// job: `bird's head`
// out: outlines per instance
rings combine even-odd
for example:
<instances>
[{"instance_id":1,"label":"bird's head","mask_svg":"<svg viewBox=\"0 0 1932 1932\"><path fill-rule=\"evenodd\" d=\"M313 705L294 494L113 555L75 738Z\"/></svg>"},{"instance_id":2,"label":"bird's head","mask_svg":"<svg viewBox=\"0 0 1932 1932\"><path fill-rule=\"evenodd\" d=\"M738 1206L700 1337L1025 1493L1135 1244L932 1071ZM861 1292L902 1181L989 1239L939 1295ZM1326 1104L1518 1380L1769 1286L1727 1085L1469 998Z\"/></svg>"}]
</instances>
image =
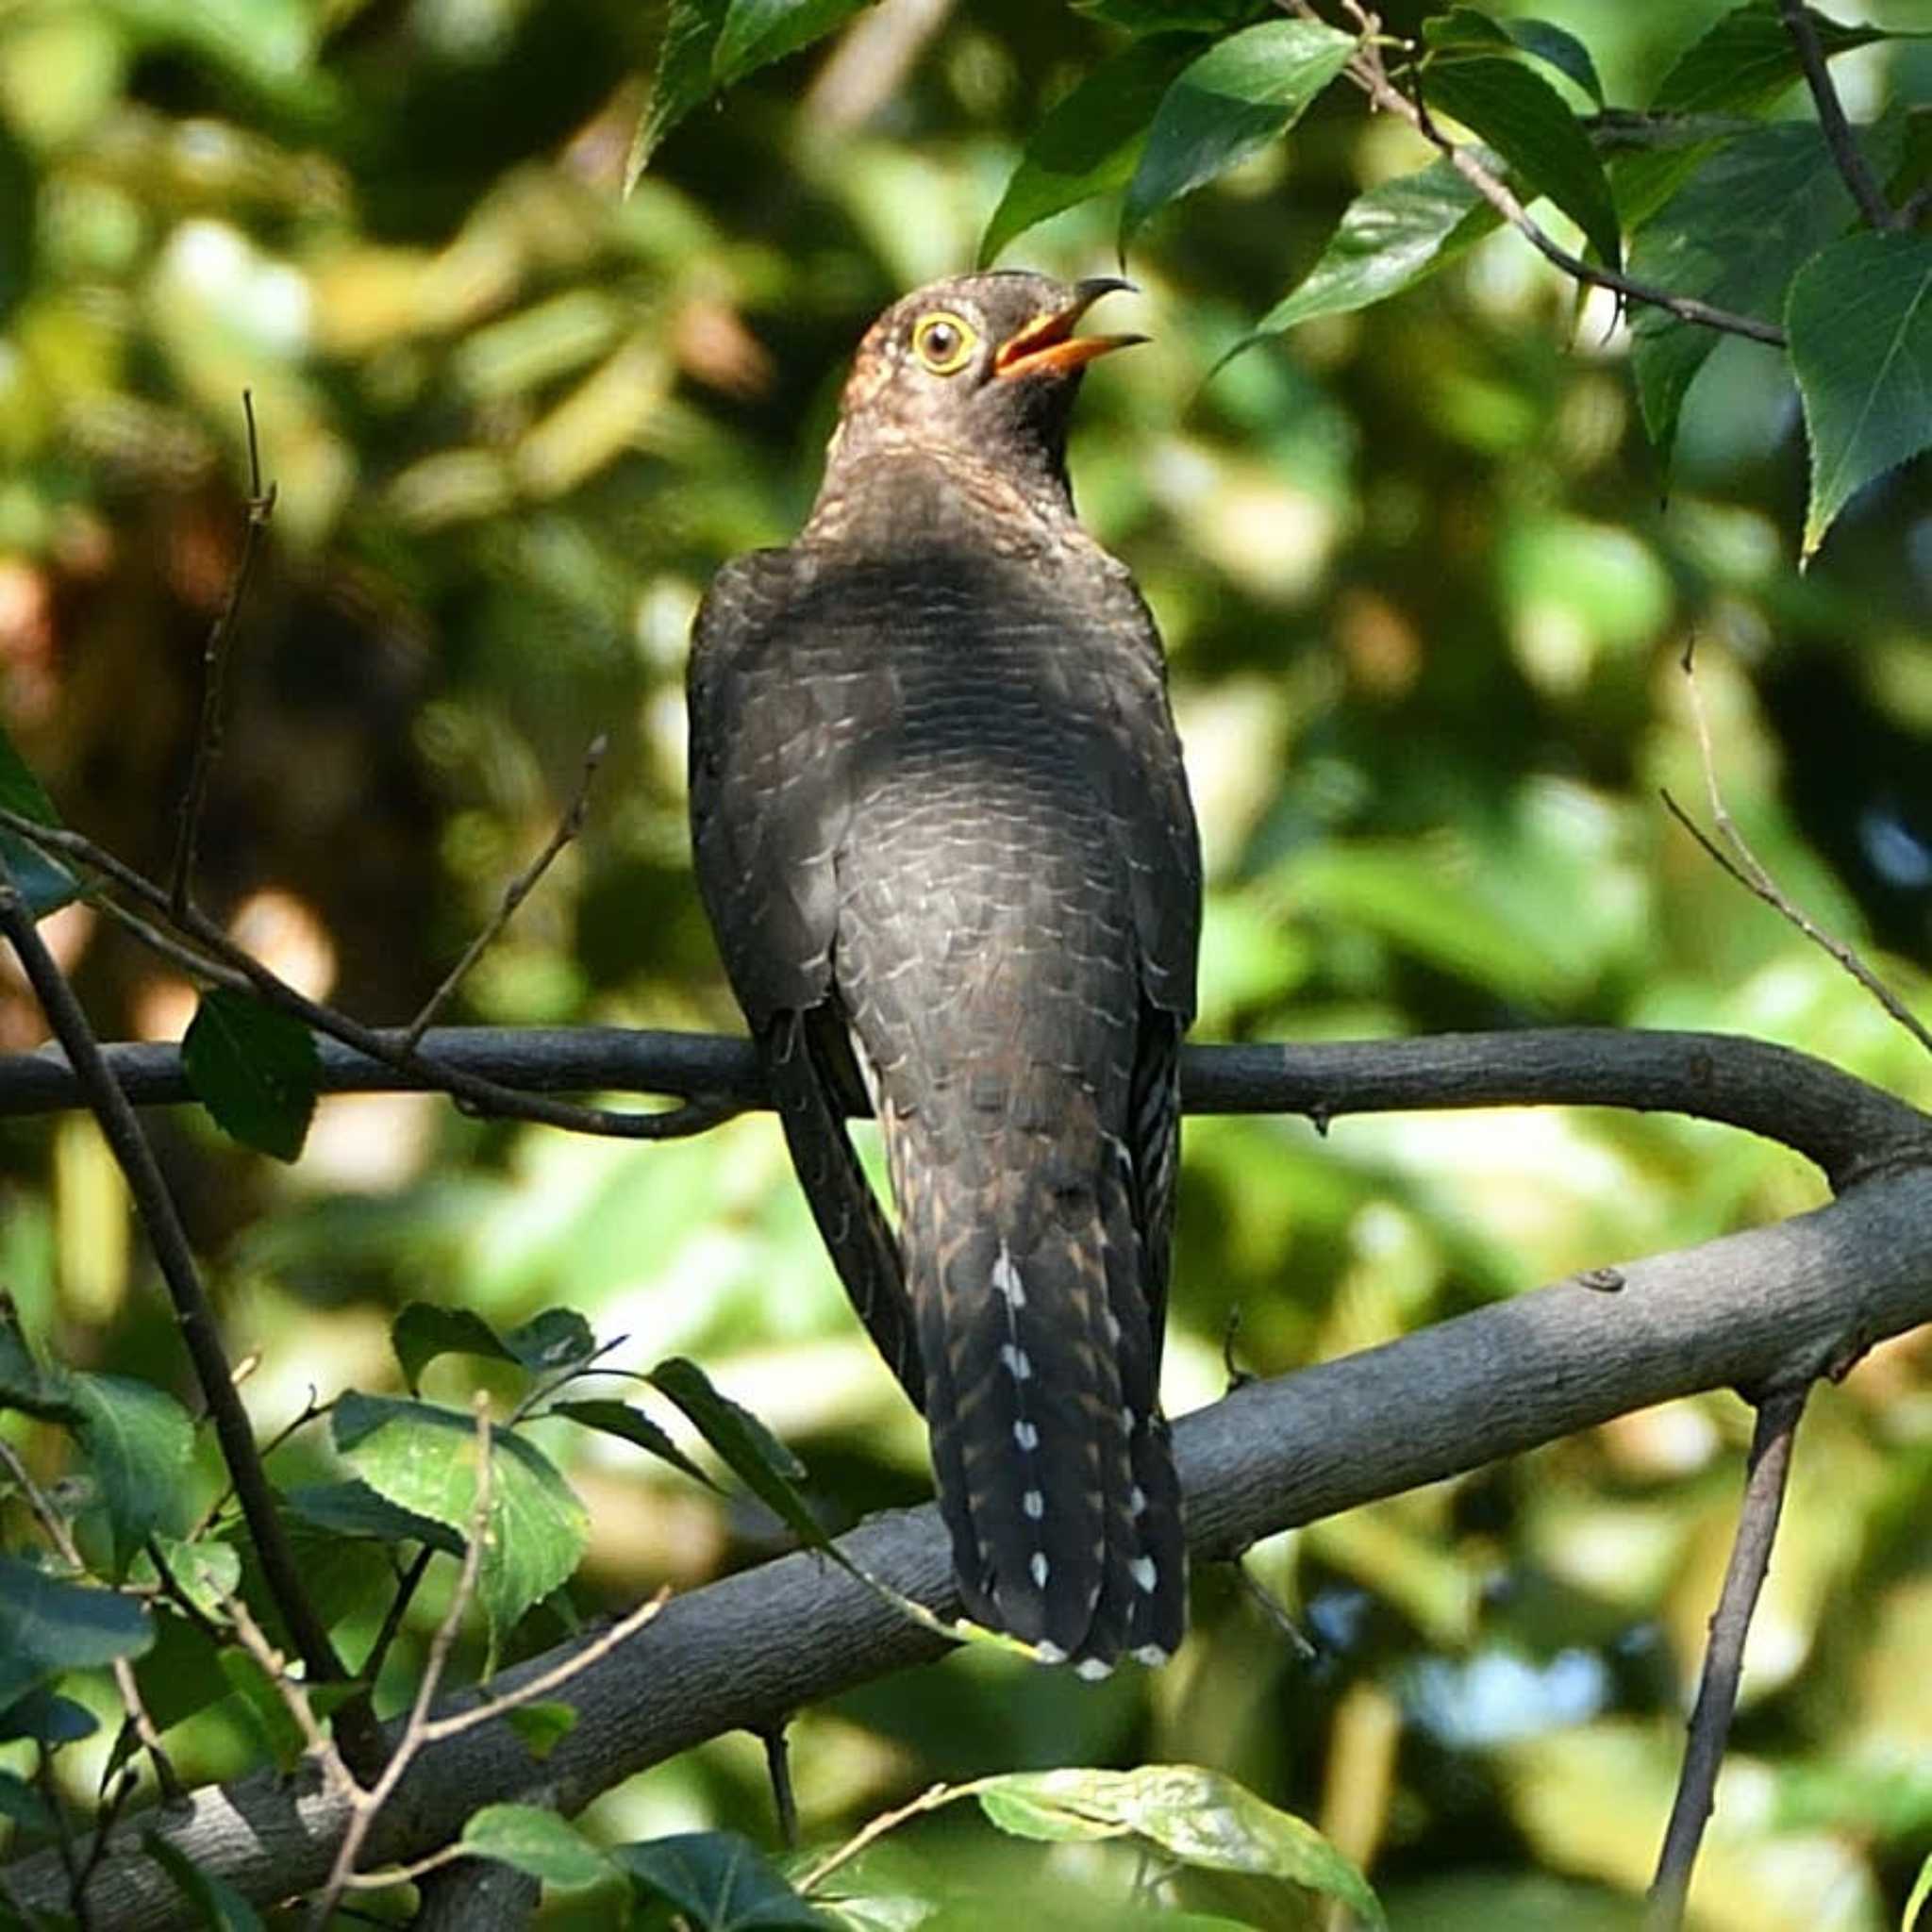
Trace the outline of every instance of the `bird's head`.
<instances>
[{"instance_id":1,"label":"bird's head","mask_svg":"<svg viewBox=\"0 0 1932 1932\"><path fill-rule=\"evenodd\" d=\"M831 454L833 464L891 444L958 454L1000 467L1024 487L1030 479L1064 491L1067 422L1084 367L1098 357L1146 339L1136 335L1074 335L1079 320L1100 297L1133 286L1111 276L1069 283L1032 273L1002 272L960 276L929 285L901 299L880 316L863 339L843 393Z\"/></svg>"}]
</instances>

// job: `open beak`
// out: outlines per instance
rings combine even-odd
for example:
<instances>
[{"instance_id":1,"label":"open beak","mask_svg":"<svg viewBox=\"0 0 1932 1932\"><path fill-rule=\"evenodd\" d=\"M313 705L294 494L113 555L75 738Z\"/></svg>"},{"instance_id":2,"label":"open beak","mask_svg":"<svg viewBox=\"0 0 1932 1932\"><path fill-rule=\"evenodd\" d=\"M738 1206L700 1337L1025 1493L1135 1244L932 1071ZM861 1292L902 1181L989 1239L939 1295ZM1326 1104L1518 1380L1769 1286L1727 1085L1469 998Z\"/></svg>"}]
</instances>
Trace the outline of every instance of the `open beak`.
<instances>
[{"instance_id":1,"label":"open beak","mask_svg":"<svg viewBox=\"0 0 1932 1932\"><path fill-rule=\"evenodd\" d=\"M1105 354L1149 340L1144 335L1125 334L1076 337L1072 333L1087 310L1103 296L1117 291L1136 292L1133 283L1115 277L1095 277L1075 284L1074 302L1061 308L1039 315L996 348L993 373L1008 380L1041 374L1064 377Z\"/></svg>"}]
</instances>

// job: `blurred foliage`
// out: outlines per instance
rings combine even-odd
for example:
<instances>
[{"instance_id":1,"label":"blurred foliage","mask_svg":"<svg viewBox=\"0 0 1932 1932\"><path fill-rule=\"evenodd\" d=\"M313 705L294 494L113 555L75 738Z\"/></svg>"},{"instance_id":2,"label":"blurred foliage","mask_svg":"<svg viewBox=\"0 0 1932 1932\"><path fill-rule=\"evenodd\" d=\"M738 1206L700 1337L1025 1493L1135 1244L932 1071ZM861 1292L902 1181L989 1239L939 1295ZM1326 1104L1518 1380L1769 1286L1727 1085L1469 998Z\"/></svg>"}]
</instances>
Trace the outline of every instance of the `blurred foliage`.
<instances>
[{"instance_id":1,"label":"blurred foliage","mask_svg":"<svg viewBox=\"0 0 1932 1932\"><path fill-rule=\"evenodd\" d=\"M374 1022L407 1019L551 830L594 734L611 736L587 829L461 990L470 1020L734 1026L685 860L680 674L690 611L719 561L797 527L849 352L869 317L905 287L969 264L1026 143L1073 87L1122 50L1130 6L894 0L686 118L620 196L662 20L623 0L0 0L0 669L8 722L69 823L164 874L198 706L200 652L242 541L247 388L280 500L229 671L229 721L203 845L203 900L284 974ZM1316 260L1351 199L1431 159L1422 142L1337 88L1278 142L1139 229L1130 264L1154 343L1089 380L1073 461L1084 514L1138 573L1166 632L1211 873L1200 1038L1307 1038L1563 1022L1716 1027L1787 1041L1926 1103L1924 1060L1829 962L1720 874L1656 802L1705 798L1682 663L1692 643L1727 808L1789 891L1923 1004L1932 955L1932 475L1924 458L1859 491L1800 577L1807 475L1796 398L1777 355L1724 339L1687 377L1668 480L1645 444L1626 329L1499 233L1393 303L1318 319L1209 373ZM1371 1874L1397 1927L1626 1924L1661 1833L1688 1694L1732 1524L1749 1414L1718 1395L1624 1419L1534 1456L1274 1541L1249 1565L1316 1640L1306 1662L1224 1572L1198 1579L1195 1636L1172 1668L1094 1688L977 1650L801 1716L792 1743L805 1831L826 1840L937 1779L1072 1763L1199 1762L1317 1822ZM301 1165L283 1171L184 1113L153 1123L266 1435L345 1384L400 1391L388 1325L416 1297L510 1326L555 1304L580 1308L627 1369L687 1352L802 1454L828 1521L924 1494L923 1436L842 1303L767 1119L659 1148L570 1141L387 1095L324 1101ZM1259 1373L1358 1347L1576 1267L1698 1241L1819 1201L1818 1180L1782 1150L1680 1119L1504 1112L1343 1123L1207 1119L1190 1125L1167 1396L1181 1410L1219 1393L1225 1325ZM1810 1410L1695 1906L1702 1924L1861 1931L1895 1923L1932 1833L1932 1353L1922 1335L1877 1351ZM32 1337L88 1373L188 1379L99 1135L78 1121L0 1125L0 1272ZM589 1505L587 1567L521 1626L523 1650L667 1581L684 1588L774 1545L773 1519L711 1496L613 1432L557 1426L541 1438ZM725 1739L606 1796L586 1822L607 1843L717 1824L771 1840L758 1749ZM174 974L75 907L47 922L104 1034L177 1038L191 1003ZM1588 43L1610 102L1642 102L1720 0L1541 1ZM316 1530L307 1555L357 1656L388 1595L375 1546ZM1932 96L1932 43L1871 45L1834 64L1856 120ZM1040 1857L955 1810L904 1830L908 1857L1036 1874ZM1012 258L1070 275L1112 267L1117 200L1056 215ZM169 1742L191 1782L233 1772L258 1751L239 1694L179 1724ZM383 1682L407 1684L449 1586L434 1566ZM315 1425L276 1451L284 1484L342 1478ZM222 1488L205 1440L175 1487L178 1533ZM447 1355L422 1367L426 1394L460 1405L491 1366ZM32 1469L58 1479L67 1438L52 1421L8 1427ZM62 1755L76 1791L98 1774L112 1728ZM0 1034L31 1045L39 1016L9 981ZM1102 1869L1063 1846L1049 1868L1075 1888ZM165 1629L142 1669L181 1688Z\"/></svg>"}]
</instances>

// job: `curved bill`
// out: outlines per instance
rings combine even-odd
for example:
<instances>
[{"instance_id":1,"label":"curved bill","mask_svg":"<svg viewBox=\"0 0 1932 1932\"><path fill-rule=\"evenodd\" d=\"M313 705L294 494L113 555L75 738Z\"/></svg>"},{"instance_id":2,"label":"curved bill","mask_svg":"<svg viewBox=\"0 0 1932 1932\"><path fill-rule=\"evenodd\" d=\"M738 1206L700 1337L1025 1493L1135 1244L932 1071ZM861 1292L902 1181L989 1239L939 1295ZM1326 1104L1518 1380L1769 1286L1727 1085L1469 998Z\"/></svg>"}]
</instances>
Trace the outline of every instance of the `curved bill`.
<instances>
[{"instance_id":1,"label":"curved bill","mask_svg":"<svg viewBox=\"0 0 1932 1932\"><path fill-rule=\"evenodd\" d=\"M1074 301L1062 308L1041 313L996 348L993 372L999 378L1013 379L1039 374L1064 375L1112 351L1146 341L1148 338L1138 333L1076 337L1072 333L1088 309L1106 294L1120 291L1138 292L1132 283L1117 277L1094 277L1075 284Z\"/></svg>"}]
</instances>

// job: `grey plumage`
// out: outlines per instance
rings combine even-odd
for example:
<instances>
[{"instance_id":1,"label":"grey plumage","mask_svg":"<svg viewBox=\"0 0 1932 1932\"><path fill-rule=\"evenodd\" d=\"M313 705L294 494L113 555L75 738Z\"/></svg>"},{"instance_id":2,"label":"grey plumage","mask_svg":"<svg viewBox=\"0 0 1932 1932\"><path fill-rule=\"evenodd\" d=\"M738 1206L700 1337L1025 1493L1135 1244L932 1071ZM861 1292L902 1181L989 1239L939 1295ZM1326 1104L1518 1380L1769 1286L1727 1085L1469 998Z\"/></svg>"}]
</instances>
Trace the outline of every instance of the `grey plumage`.
<instances>
[{"instance_id":1,"label":"grey plumage","mask_svg":"<svg viewBox=\"0 0 1932 1932\"><path fill-rule=\"evenodd\" d=\"M1185 1563L1179 1496L1157 1397L1177 1144L1176 1046L1193 1008L1200 890L1197 843L1155 627L1124 568L1091 542L1074 517L1062 459L1067 411L1093 338L1067 338L1093 292L1030 276L983 275L924 290L887 311L861 347L814 517L792 547L743 557L720 573L698 617L690 669L691 809L698 879L732 982L758 1041L802 1184L860 1317L929 1424L939 1489L968 1612L1096 1671L1125 1653L1170 1654L1185 1626ZM899 1221L895 1233L866 1186L841 1118L863 1080L882 1122ZM974 348L949 375L921 361L936 314Z\"/></svg>"}]
</instances>

